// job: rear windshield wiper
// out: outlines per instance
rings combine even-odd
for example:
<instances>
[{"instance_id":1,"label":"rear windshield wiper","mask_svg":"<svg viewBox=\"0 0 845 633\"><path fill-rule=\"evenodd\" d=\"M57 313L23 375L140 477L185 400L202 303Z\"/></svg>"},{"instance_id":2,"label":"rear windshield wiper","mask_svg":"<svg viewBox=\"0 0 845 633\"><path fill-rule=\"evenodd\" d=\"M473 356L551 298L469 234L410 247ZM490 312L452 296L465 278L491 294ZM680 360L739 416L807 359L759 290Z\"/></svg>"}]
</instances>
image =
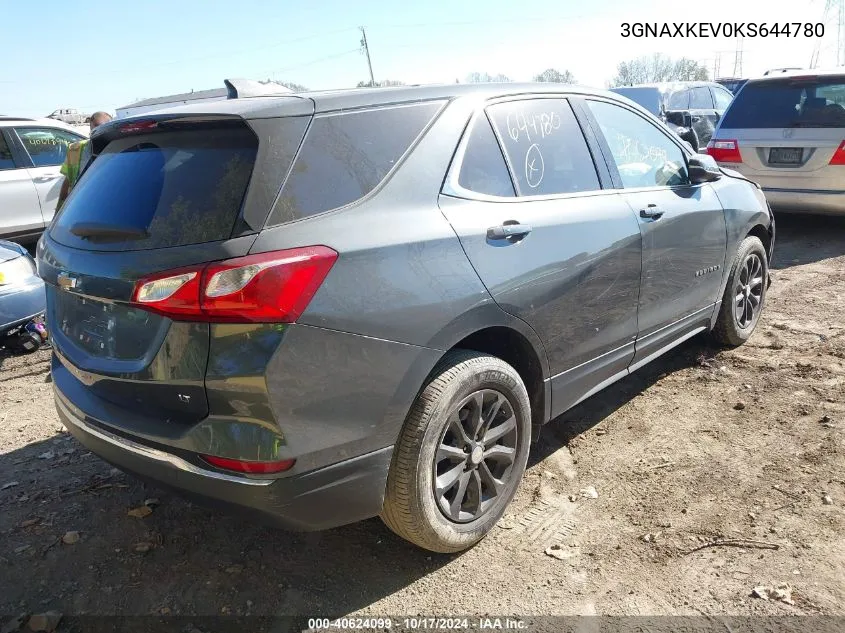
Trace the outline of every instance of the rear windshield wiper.
<instances>
[{"instance_id":1,"label":"rear windshield wiper","mask_svg":"<svg viewBox=\"0 0 845 633\"><path fill-rule=\"evenodd\" d=\"M133 241L147 239L150 235L146 230L135 227L114 225L99 223L77 223L70 227L70 232L77 237L97 242L120 241Z\"/></svg>"}]
</instances>

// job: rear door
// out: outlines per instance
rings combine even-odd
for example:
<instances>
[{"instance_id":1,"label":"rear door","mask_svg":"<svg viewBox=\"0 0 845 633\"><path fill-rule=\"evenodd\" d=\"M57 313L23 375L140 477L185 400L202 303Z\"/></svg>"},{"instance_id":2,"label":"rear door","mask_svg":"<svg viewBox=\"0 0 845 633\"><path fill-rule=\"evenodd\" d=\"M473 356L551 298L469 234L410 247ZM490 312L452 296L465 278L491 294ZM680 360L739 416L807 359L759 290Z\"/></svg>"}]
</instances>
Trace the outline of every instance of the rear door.
<instances>
[{"instance_id":1,"label":"rear door","mask_svg":"<svg viewBox=\"0 0 845 633\"><path fill-rule=\"evenodd\" d=\"M729 165L766 188L774 190L801 190L809 193L844 192L843 166L831 162L837 150L845 140L845 74L838 75L790 77L749 81L734 100L724 117L718 133L718 140L731 140L736 142L742 162Z\"/></svg>"},{"instance_id":2,"label":"rear door","mask_svg":"<svg viewBox=\"0 0 845 633\"><path fill-rule=\"evenodd\" d=\"M624 196L637 216L642 237L642 280L639 301L639 335L634 363L643 362L666 345L700 329L709 323L714 304L718 297L726 253L726 226L723 208L710 185L691 185L687 173L687 156L672 136L639 114L619 104L590 99L586 103L602 135L604 148L618 184L625 192Z\"/></svg>"},{"instance_id":3,"label":"rear door","mask_svg":"<svg viewBox=\"0 0 845 633\"><path fill-rule=\"evenodd\" d=\"M634 351L641 261L641 239L636 219L622 197L602 187L610 185L608 170L599 156L596 163L572 106L566 98L535 98L497 102L478 112L461 142L439 206L455 229L470 260L494 299L504 310L528 323L544 342L552 373L553 416L568 408L602 382L625 371Z\"/></svg>"},{"instance_id":4,"label":"rear door","mask_svg":"<svg viewBox=\"0 0 845 633\"><path fill-rule=\"evenodd\" d=\"M16 127L15 131L32 164L28 169L31 178L37 189L40 202L41 213L44 226L48 226L54 215L64 177L59 171L64 161L70 144L83 140L83 136L56 127Z\"/></svg>"},{"instance_id":5,"label":"rear door","mask_svg":"<svg viewBox=\"0 0 845 633\"><path fill-rule=\"evenodd\" d=\"M699 145L702 149L711 139L719 119L709 87L705 86L698 86L690 89L690 102L689 106L693 127L699 140Z\"/></svg>"},{"instance_id":6,"label":"rear door","mask_svg":"<svg viewBox=\"0 0 845 633\"><path fill-rule=\"evenodd\" d=\"M118 120L99 129L92 139L95 156L41 242L38 259L39 273L47 284L47 315L56 355L62 365L55 370L71 373L75 381L56 374L57 385L63 380L62 391L73 390L73 402L93 416L100 402L111 402L161 421L197 421L208 411L204 381L209 352L209 324L178 321L129 305L136 280L152 273L246 255L265 219L307 127L311 115L276 119L261 119L248 123L237 117L216 117L137 122Z\"/></svg>"},{"instance_id":7,"label":"rear door","mask_svg":"<svg viewBox=\"0 0 845 633\"><path fill-rule=\"evenodd\" d=\"M13 151L13 139L9 128L0 128L0 238L13 238L36 233L44 228L37 191L19 153Z\"/></svg>"}]
</instances>

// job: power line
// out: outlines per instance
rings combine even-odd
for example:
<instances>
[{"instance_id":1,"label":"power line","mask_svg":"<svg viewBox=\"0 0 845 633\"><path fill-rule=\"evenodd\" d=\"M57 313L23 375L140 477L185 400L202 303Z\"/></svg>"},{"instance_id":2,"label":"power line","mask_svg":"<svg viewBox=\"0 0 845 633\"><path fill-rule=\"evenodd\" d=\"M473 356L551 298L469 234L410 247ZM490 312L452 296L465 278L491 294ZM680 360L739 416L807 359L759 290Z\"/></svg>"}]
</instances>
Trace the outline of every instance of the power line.
<instances>
[{"instance_id":1,"label":"power line","mask_svg":"<svg viewBox=\"0 0 845 633\"><path fill-rule=\"evenodd\" d=\"M360 48L356 47L356 48L337 53L292 66L271 70L270 73L273 74L284 72L313 65L325 61L351 54L360 52ZM260 75L265 73L259 73Z\"/></svg>"},{"instance_id":2,"label":"power line","mask_svg":"<svg viewBox=\"0 0 845 633\"><path fill-rule=\"evenodd\" d=\"M346 27L341 29L313 34L297 38L280 41L274 43L237 50L217 53L200 57L186 58L141 66L128 66L118 70L100 70L88 73L74 74L74 78L99 77L106 75L123 74L121 75L133 74L151 69L208 60L218 58L228 57L256 51L271 49L353 30L356 27ZM5 80L0 82L6 84L20 83L32 80L33 78ZM43 81L43 77L39 77L38 81Z\"/></svg>"}]
</instances>

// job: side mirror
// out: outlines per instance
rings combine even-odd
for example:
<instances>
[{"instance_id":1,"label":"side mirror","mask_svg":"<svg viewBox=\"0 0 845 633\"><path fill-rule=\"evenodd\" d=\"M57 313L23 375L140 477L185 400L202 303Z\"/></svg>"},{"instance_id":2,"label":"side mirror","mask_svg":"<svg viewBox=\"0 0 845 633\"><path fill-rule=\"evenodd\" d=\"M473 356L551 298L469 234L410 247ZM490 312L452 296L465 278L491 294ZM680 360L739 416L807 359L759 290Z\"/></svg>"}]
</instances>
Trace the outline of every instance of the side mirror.
<instances>
[{"instance_id":1,"label":"side mirror","mask_svg":"<svg viewBox=\"0 0 845 633\"><path fill-rule=\"evenodd\" d=\"M692 124L690 112L678 110L680 111L667 111L665 116L667 121L668 122L679 127L691 128Z\"/></svg>"},{"instance_id":2,"label":"side mirror","mask_svg":"<svg viewBox=\"0 0 845 633\"><path fill-rule=\"evenodd\" d=\"M688 171L691 184L700 184L708 182L712 182L721 179L722 173L714 158L708 154L698 154L688 159Z\"/></svg>"}]
</instances>

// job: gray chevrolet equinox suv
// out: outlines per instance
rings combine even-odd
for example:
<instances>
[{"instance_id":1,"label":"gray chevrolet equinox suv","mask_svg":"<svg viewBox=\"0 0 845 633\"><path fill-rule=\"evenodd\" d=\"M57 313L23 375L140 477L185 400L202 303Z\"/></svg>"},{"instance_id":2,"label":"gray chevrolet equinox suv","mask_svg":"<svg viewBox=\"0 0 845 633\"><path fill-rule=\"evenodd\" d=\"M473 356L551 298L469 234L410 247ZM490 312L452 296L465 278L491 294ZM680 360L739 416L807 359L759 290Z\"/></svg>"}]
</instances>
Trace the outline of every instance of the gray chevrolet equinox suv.
<instances>
[{"instance_id":1,"label":"gray chevrolet equinox suv","mask_svg":"<svg viewBox=\"0 0 845 633\"><path fill-rule=\"evenodd\" d=\"M567 86L492 84L342 91L244 98L187 106L103 125L92 134L94 158L38 246L38 269L48 288L48 320L54 339L52 370L58 414L72 434L103 459L152 482L299 530L329 528L379 515L395 533L433 552L457 552L479 541L504 513L525 471L533 430L697 333L710 331L721 344L741 345L754 330L766 298L775 224L759 187L690 150L659 122L623 96Z\"/></svg>"}]
</instances>

